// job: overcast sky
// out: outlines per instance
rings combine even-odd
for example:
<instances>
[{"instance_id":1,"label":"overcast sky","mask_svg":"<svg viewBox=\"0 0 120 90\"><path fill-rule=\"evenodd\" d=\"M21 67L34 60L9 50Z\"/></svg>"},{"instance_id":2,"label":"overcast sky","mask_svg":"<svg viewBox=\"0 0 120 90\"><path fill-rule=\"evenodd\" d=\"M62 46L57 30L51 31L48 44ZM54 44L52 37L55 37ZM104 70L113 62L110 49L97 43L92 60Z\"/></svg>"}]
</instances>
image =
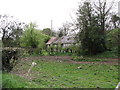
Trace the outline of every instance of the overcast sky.
<instances>
[{"instance_id":1,"label":"overcast sky","mask_svg":"<svg viewBox=\"0 0 120 90\"><path fill-rule=\"evenodd\" d=\"M0 3L0 14L7 14L13 16L21 21L28 23L31 22L35 22L39 27L37 28L41 29L46 28L50 28L51 26L51 20L53 20L53 27L56 31L57 30L59 26L60 28L64 22L68 21L72 21L71 16L70 18L70 14L74 19L75 17L75 13L78 7L78 2L85 1L83 0L2 0ZM116 2L120 1L120 0L115 0L115 2ZM108 0L110 1L112 0ZM117 9L117 6L116 7Z\"/></svg>"}]
</instances>

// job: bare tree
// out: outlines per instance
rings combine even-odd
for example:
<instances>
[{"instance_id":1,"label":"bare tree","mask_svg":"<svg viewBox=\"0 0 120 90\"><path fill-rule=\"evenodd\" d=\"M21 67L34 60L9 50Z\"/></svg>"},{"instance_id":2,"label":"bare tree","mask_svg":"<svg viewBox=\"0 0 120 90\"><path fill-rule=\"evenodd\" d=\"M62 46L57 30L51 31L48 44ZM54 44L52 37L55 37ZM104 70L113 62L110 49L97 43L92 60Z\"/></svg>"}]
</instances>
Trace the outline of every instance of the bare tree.
<instances>
[{"instance_id":1,"label":"bare tree","mask_svg":"<svg viewBox=\"0 0 120 90\"><path fill-rule=\"evenodd\" d=\"M65 36L69 35L69 34L71 31L72 23L66 21L66 23L63 23L62 27L60 28L59 29L59 34L63 36Z\"/></svg>"},{"instance_id":2,"label":"bare tree","mask_svg":"<svg viewBox=\"0 0 120 90\"><path fill-rule=\"evenodd\" d=\"M0 32L2 41L4 46L9 46L11 41L19 39L19 38L22 33L23 29L25 25L23 22L19 22L19 21L14 19L13 16L4 15L0 15Z\"/></svg>"},{"instance_id":3,"label":"bare tree","mask_svg":"<svg viewBox=\"0 0 120 90\"><path fill-rule=\"evenodd\" d=\"M95 6L95 13L96 13L98 17L98 21L100 25L101 30L101 34L104 36L103 39L104 37L103 42L103 46L107 49L105 45L105 31L106 21L107 21L109 17L107 16L110 14L110 10L111 10L114 3L112 2L108 8L107 1L108 0L102 0L104 1L100 0L98 2L98 5L94 4Z\"/></svg>"}]
</instances>

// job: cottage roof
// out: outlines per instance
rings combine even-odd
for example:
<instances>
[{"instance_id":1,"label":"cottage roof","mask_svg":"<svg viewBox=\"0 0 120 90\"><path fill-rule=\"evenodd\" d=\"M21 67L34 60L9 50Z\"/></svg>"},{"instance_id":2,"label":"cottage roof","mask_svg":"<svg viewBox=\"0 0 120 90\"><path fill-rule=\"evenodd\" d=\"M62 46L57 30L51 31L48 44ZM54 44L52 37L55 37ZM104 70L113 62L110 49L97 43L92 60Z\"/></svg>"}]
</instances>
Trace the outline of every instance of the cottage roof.
<instances>
[{"instance_id":1,"label":"cottage roof","mask_svg":"<svg viewBox=\"0 0 120 90\"><path fill-rule=\"evenodd\" d=\"M76 42L73 37L67 36L63 36L61 37L53 43L57 44L59 43L64 44L71 44L76 43Z\"/></svg>"},{"instance_id":2,"label":"cottage roof","mask_svg":"<svg viewBox=\"0 0 120 90\"><path fill-rule=\"evenodd\" d=\"M57 40L57 37L51 37L51 39L45 44L51 44Z\"/></svg>"}]
</instances>

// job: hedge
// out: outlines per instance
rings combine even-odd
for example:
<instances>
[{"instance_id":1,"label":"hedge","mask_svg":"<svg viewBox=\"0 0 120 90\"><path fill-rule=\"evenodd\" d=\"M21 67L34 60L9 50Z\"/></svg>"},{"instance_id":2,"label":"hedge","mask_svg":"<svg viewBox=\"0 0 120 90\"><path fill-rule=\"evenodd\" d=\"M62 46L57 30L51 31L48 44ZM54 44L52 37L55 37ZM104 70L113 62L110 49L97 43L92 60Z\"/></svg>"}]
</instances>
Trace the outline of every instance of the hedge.
<instances>
[{"instance_id":1,"label":"hedge","mask_svg":"<svg viewBox=\"0 0 120 90\"><path fill-rule=\"evenodd\" d=\"M2 51L2 70L5 71L10 72L12 69L17 63L20 58L21 54L21 52L24 50L20 48L14 48L6 47L8 48L3 48Z\"/></svg>"}]
</instances>

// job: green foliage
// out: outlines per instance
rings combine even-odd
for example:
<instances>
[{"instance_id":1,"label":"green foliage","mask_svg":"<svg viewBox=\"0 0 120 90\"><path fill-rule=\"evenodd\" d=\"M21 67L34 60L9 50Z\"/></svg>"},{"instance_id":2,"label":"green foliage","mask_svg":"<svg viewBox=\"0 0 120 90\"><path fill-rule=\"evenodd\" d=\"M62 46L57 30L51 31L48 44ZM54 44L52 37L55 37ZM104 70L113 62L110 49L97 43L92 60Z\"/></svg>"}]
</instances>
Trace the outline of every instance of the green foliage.
<instances>
[{"instance_id":1,"label":"green foliage","mask_svg":"<svg viewBox=\"0 0 120 90\"><path fill-rule=\"evenodd\" d=\"M113 16L112 14L111 20L114 26L114 28L118 28L119 26L120 21L120 17L115 14Z\"/></svg>"},{"instance_id":2,"label":"green foliage","mask_svg":"<svg viewBox=\"0 0 120 90\"><path fill-rule=\"evenodd\" d=\"M2 88L39 88L39 85L36 84L31 82L26 79L21 77L14 74L6 73L2 73Z\"/></svg>"},{"instance_id":3,"label":"green foliage","mask_svg":"<svg viewBox=\"0 0 120 90\"><path fill-rule=\"evenodd\" d=\"M58 37L62 37L64 34L65 33L61 30L58 34Z\"/></svg>"},{"instance_id":4,"label":"green foliage","mask_svg":"<svg viewBox=\"0 0 120 90\"><path fill-rule=\"evenodd\" d=\"M12 17L14 16L4 15L0 15L0 32L2 35L1 34L2 37L3 47L13 47L18 46L16 47L21 46L19 44L19 40L25 26L26 25L22 22L20 22L14 18Z\"/></svg>"},{"instance_id":5,"label":"green foliage","mask_svg":"<svg viewBox=\"0 0 120 90\"><path fill-rule=\"evenodd\" d=\"M49 54L50 53L44 50L42 50L42 55L44 56L48 56Z\"/></svg>"},{"instance_id":6,"label":"green foliage","mask_svg":"<svg viewBox=\"0 0 120 90\"><path fill-rule=\"evenodd\" d=\"M69 33L71 30L72 23L66 21L66 22L62 24L62 27L60 27L58 33L58 37L66 36L70 34Z\"/></svg>"},{"instance_id":7,"label":"green foliage","mask_svg":"<svg viewBox=\"0 0 120 90\"><path fill-rule=\"evenodd\" d=\"M30 52L29 54L27 50L24 50L23 54L22 52L23 57L25 57L30 56Z\"/></svg>"},{"instance_id":8,"label":"green foliage","mask_svg":"<svg viewBox=\"0 0 120 90\"><path fill-rule=\"evenodd\" d=\"M111 51L107 51L93 56L91 57L102 58L118 58L118 50L113 50Z\"/></svg>"},{"instance_id":9,"label":"green foliage","mask_svg":"<svg viewBox=\"0 0 120 90\"><path fill-rule=\"evenodd\" d=\"M60 51L64 48L60 45L58 45L57 49Z\"/></svg>"},{"instance_id":10,"label":"green foliage","mask_svg":"<svg viewBox=\"0 0 120 90\"><path fill-rule=\"evenodd\" d=\"M81 42L82 54L89 55L94 55L99 53L105 51L105 37L104 30L101 30L101 28L99 24L99 17L94 13L94 9L91 4L92 3L87 2L83 2L85 3L81 6L79 6L78 15L78 23L80 30L79 35L79 39Z\"/></svg>"},{"instance_id":11,"label":"green foliage","mask_svg":"<svg viewBox=\"0 0 120 90\"><path fill-rule=\"evenodd\" d=\"M89 62L93 62L106 61L104 59L92 58L85 57L81 56L74 56L72 57L74 61L78 61Z\"/></svg>"},{"instance_id":12,"label":"green foliage","mask_svg":"<svg viewBox=\"0 0 120 90\"><path fill-rule=\"evenodd\" d=\"M72 60L79 61L85 61L84 57L82 56L72 56Z\"/></svg>"},{"instance_id":13,"label":"green foliage","mask_svg":"<svg viewBox=\"0 0 120 90\"><path fill-rule=\"evenodd\" d=\"M47 46L47 50L50 52L53 52L54 46L52 45L48 47Z\"/></svg>"},{"instance_id":14,"label":"green foliage","mask_svg":"<svg viewBox=\"0 0 120 90\"><path fill-rule=\"evenodd\" d=\"M21 55L22 49L16 48L3 48L2 53L2 67L3 71L7 71L8 72L12 70L14 66L18 63L18 61L22 55L22 53Z\"/></svg>"},{"instance_id":15,"label":"green foliage","mask_svg":"<svg viewBox=\"0 0 120 90\"><path fill-rule=\"evenodd\" d=\"M52 56L68 56L75 55L73 53L69 52L50 52L49 55Z\"/></svg>"},{"instance_id":16,"label":"green foliage","mask_svg":"<svg viewBox=\"0 0 120 90\"><path fill-rule=\"evenodd\" d=\"M78 53L80 50L80 45L72 45L67 48L73 51L71 52L76 52L78 55Z\"/></svg>"},{"instance_id":17,"label":"green foliage","mask_svg":"<svg viewBox=\"0 0 120 90\"><path fill-rule=\"evenodd\" d=\"M56 45L52 45L48 47L47 50L51 52L61 52L63 49L64 48L60 45L54 46Z\"/></svg>"},{"instance_id":18,"label":"green foliage","mask_svg":"<svg viewBox=\"0 0 120 90\"><path fill-rule=\"evenodd\" d=\"M49 28L46 28L42 30L42 33L49 36L55 36L55 32L53 31Z\"/></svg>"},{"instance_id":19,"label":"green foliage","mask_svg":"<svg viewBox=\"0 0 120 90\"><path fill-rule=\"evenodd\" d=\"M42 49L46 47L44 46L47 44L45 44L49 39L50 37L42 33L40 32L42 31L40 31L36 29L35 30L35 25L31 23L30 24L26 29L23 34L21 38L21 46L23 47L34 48L38 48Z\"/></svg>"},{"instance_id":20,"label":"green foliage","mask_svg":"<svg viewBox=\"0 0 120 90\"><path fill-rule=\"evenodd\" d=\"M119 46L118 41L119 41L118 37L118 33L119 29L114 29L108 32L107 33L107 43L106 44L108 48L112 50L113 49L118 49L118 44Z\"/></svg>"}]
</instances>

